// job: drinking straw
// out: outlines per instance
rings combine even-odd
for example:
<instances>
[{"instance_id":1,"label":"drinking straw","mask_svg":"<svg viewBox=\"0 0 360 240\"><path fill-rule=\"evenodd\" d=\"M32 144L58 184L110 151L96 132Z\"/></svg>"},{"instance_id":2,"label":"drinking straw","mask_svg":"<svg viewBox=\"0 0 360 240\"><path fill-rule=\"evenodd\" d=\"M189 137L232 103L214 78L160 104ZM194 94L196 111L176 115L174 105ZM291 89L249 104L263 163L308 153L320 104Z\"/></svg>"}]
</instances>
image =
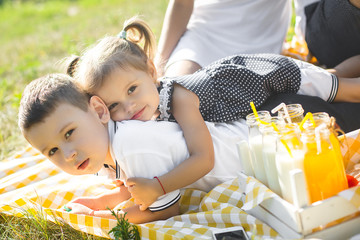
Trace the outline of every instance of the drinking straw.
<instances>
[{"instance_id":1,"label":"drinking straw","mask_svg":"<svg viewBox=\"0 0 360 240\"><path fill-rule=\"evenodd\" d=\"M321 123L323 124L319 124L321 125L315 128L315 138L317 149L318 154L321 150L321 140L320 131L327 128L326 124L325 123Z\"/></svg>"},{"instance_id":2,"label":"drinking straw","mask_svg":"<svg viewBox=\"0 0 360 240\"><path fill-rule=\"evenodd\" d=\"M314 128L316 128L316 126L313 116L311 112L308 112L305 116L304 118L299 125L301 131L302 129L303 131L303 126L305 122L309 119L311 122Z\"/></svg>"},{"instance_id":3,"label":"drinking straw","mask_svg":"<svg viewBox=\"0 0 360 240\"><path fill-rule=\"evenodd\" d=\"M266 125L270 125L271 124L264 121L261 120L258 115L257 111L253 102L250 102L250 105L257 121L262 124Z\"/></svg>"},{"instance_id":4,"label":"drinking straw","mask_svg":"<svg viewBox=\"0 0 360 240\"><path fill-rule=\"evenodd\" d=\"M290 116L288 112L287 107L285 103L281 103L273 109L271 111L272 114L274 114L280 110L283 109L285 115L285 119L289 122L287 123L292 123Z\"/></svg>"},{"instance_id":5,"label":"drinking straw","mask_svg":"<svg viewBox=\"0 0 360 240\"><path fill-rule=\"evenodd\" d=\"M255 116L258 122L263 124L265 125L269 125L273 126L274 130L278 132L279 132L279 130L276 126L275 123L272 122L271 124L261 120L260 118L259 120L258 114L253 102L250 102L250 105ZM293 156L289 147L285 141L286 140L281 139L280 141L283 143L288 152L290 156L290 157L294 157ZM287 116L289 116L287 110L286 111ZM286 109L286 105L283 103L281 103L285 105L285 109ZM290 121L291 123L291 120Z\"/></svg>"}]
</instances>

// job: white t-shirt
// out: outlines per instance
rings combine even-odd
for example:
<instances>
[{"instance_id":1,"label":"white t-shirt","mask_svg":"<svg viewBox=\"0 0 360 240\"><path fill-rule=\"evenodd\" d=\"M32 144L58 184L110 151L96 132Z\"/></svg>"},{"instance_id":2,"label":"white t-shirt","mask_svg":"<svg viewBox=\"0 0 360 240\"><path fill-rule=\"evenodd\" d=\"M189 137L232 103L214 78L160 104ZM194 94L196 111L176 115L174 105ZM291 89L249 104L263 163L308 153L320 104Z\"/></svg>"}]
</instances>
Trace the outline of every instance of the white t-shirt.
<instances>
[{"instance_id":1,"label":"white t-shirt","mask_svg":"<svg viewBox=\"0 0 360 240\"><path fill-rule=\"evenodd\" d=\"M138 177L151 178L165 174L174 168L189 157L187 146L181 129L178 124L172 122L162 121L161 122L149 121L145 122L133 120L131 121L113 122L109 121L109 132L111 143L111 152L113 157L117 162L121 169L121 174L120 179L125 180L130 177ZM215 158L215 166L210 172L199 180L186 187L208 191L217 185L225 181L235 178L241 170L236 144L240 141L248 138L248 129L244 120L240 120L232 123L206 123L211 134L214 146ZM162 210L170 206L180 198L180 191L176 190L161 197L153 204L148 209L155 211Z\"/></svg>"},{"instance_id":2,"label":"white t-shirt","mask_svg":"<svg viewBox=\"0 0 360 240\"><path fill-rule=\"evenodd\" d=\"M191 60L203 67L221 58L235 54L250 53L273 53L280 54L284 40L285 40L291 17L291 0L195 0L193 12L187 26L187 30L179 40L168 61L167 66L179 60Z\"/></svg>"}]
</instances>

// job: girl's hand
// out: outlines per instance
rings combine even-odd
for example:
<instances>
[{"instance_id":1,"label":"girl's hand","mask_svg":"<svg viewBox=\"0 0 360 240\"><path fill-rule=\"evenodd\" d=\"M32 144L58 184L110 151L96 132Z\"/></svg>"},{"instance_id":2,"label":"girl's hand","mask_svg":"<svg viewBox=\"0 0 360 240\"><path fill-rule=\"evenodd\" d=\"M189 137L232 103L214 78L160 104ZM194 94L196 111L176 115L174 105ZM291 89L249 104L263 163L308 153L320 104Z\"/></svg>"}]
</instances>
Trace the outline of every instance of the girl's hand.
<instances>
[{"instance_id":1,"label":"girl's hand","mask_svg":"<svg viewBox=\"0 0 360 240\"><path fill-rule=\"evenodd\" d=\"M77 203L69 203L65 206L70 209L71 209L70 213L78 214L82 214L91 215L91 214L93 211L93 210L81 204Z\"/></svg>"},{"instance_id":2,"label":"girl's hand","mask_svg":"<svg viewBox=\"0 0 360 240\"><path fill-rule=\"evenodd\" d=\"M131 194L135 201L135 204L139 205L140 210L142 211L146 210L149 206L157 200L157 198L164 194L162 189L160 185L156 179L150 179L142 178L138 177L140 178L128 178L126 182L127 187L128 185L128 190Z\"/></svg>"},{"instance_id":3,"label":"girl's hand","mask_svg":"<svg viewBox=\"0 0 360 240\"><path fill-rule=\"evenodd\" d=\"M118 179L115 180L113 180L113 184L114 184L118 187L122 186L123 185L125 184L120 180Z\"/></svg>"}]
</instances>

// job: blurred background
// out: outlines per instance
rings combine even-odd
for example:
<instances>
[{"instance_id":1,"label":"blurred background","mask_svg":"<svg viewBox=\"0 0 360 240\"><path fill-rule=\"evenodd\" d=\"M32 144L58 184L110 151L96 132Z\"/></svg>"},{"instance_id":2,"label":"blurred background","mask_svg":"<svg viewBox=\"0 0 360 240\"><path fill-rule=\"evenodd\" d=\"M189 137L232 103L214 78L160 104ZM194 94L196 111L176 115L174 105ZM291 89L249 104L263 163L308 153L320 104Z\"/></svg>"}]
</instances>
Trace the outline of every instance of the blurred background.
<instances>
[{"instance_id":1,"label":"blurred background","mask_svg":"<svg viewBox=\"0 0 360 240\"><path fill-rule=\"evenodd\" d=\"M140 15L151 27L157 37L159 37L168 0L104 0L100 1L94 0L0 0L0 161L22 149L26 144L17 126L17 111L22 92L26 84L32 80L49 73L60 71L59 61L72 54L78 54L86 47L94 43L98 39L106 35L115 35L122 30L123 22L134 15Z\"/></svg>"}]
</instances>

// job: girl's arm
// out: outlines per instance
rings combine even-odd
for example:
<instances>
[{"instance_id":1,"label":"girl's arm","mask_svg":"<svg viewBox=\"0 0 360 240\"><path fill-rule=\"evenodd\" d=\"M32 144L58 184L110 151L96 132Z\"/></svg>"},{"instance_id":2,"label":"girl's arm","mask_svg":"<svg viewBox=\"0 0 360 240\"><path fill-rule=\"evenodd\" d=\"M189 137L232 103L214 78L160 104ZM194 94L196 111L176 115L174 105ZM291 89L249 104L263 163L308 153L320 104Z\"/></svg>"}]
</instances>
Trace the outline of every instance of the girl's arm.
<instances>
[{"instance_id":1,"label":"girl's arm","mask_svg":"<svg viewBox=\"0 0 360 240\"><path fill-rule=\"evenodd\" d=\"M173 101L172 102L173 115L182 129L186 142L190 157L184 161L175 168L166 174L158 177L165 191L170 192L187 186L198 180L212 170L214 163L214 152L212 139L207 127L199 111L199 100L196 94L178 85L174 85ZM135 203L140 205L140 209L144 210L149 206L160 196L165 193L157 179L129 178L126 182L132 195L135 199Z\"/></svg>"},{"instance_id":2,"label":"girl's arm","mask_svg":"<svg viewBox=\"0 0 360 240\"><path fill-rule=\"evenodd\" d=\"M158 45L158 52L155 58L155 62L158 75L160 76L164 76L164 68L167 61L179 40L186 30L187 25L191 16L193 10L194 0L171 0L168 4L160 37Z\"/></svg>"}]
</instances>

